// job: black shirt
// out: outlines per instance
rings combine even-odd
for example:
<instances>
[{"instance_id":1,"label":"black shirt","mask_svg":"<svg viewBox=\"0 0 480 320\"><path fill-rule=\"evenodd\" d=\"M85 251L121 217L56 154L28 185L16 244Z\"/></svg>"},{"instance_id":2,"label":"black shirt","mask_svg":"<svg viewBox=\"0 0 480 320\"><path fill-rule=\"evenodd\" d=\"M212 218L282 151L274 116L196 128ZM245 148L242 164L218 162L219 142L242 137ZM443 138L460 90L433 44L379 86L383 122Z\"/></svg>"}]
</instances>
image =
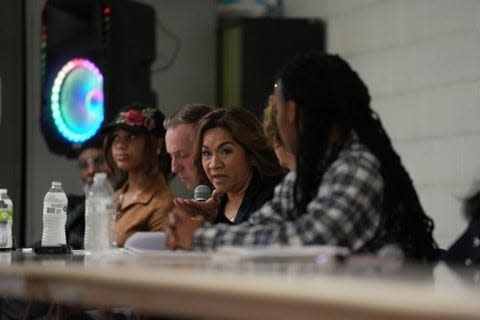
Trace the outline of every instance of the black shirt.
<instances>
[{"instance_id":1,"label":"black shirt","mask_svg":"<svg viewBox=\"0 0 480 320\"><path fill-rule=\"evenodd\" d=\"M480 218L471 220L467 228L464 232L455 242L443 255L443 260L450 263L458 263L467 265L474 264L480 264Z\"/></svg>"},{"instance_id":2,"label":"black shirt","mask_svg":"<svg viewBox=\"0 0 480 320\"><path fill-rule=\"evenodd\" d=\"M253 212L260 208L263 204L272 198L274 189L277 184L281 182L283 176L267 177L261 177L255 170L242 202L233 222L228 219L225 215L225 208L228 198L225 193L221 198L220 205L215 223L237 224L247 220Z\"/></svg>"}]
</instances>

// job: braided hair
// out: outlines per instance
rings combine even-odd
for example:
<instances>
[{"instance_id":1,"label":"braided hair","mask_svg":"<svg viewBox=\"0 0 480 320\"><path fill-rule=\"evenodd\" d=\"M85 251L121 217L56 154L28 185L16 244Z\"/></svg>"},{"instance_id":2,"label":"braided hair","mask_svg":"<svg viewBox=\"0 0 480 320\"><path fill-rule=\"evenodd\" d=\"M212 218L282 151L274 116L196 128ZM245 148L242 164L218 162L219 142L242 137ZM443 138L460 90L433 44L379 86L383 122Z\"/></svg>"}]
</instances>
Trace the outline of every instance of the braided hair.
<instances>
[{"instance_id":1,"label":"braided hair","mask_svg":"<svg viewBox=\"0 0 480 320\"><path fill-rule=\"evenodd\" d=\"M330 164L337 158L345 140L350 132L355 132L361 142L374 154L381 164L380 172L384 181L384 201L380 226L370 246L374 247L386 242L398 243L408 257L416 259L432 260L436 259L437 245L432 235L433 221L424 213L410 177L403 165L399 156L395 151L378 115L370 107L370 96L367 88L356 72L339 56L316 53L308 53L296 58L279 73L277 80L281 85L281 92L286 100L292 100L296 102L297 148L296 152L297 162L297 178L295 188L295 203L299 214L305 212L306 205L314 198L324 173ZM342 138L327 152L328 141L334 127L340 128Z\"/></svg>"}]
</instances>

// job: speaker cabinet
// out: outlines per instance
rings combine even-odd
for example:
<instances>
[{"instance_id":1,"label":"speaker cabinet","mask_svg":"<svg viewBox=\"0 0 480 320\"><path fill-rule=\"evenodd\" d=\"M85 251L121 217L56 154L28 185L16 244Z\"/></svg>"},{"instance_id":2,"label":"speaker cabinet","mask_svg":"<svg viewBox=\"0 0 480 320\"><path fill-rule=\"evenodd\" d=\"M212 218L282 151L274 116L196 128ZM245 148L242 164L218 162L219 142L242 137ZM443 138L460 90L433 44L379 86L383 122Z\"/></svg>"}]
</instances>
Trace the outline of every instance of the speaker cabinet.
<instances>
[{"instance_id":1,"label":"speaker cabinet","mask_svg":"<svg viewBox=\"0 0 480 320\"><path fill-rule=\"evenodd\" d=\"M325 26L322 20L273 18L243 18L238 20L220 20L218 32L218 48L217 53L219 58L218 71L218 106L240 106L245 107L261 118L268 97L272 90L276 74L282 66L296 55L310 51L325 51Z\"/></svg>"},{"instance_id":2,"label":"speaker cabinet","mask_svg":"<svg viewBox=\"0 0 480 320\"><path fill-rule=\"evenodd\" d=\"M155 104L155 97L150 87L150 67L155 58L155 11L149 6L127 0L48 0L42 12L41 41L41 74L42 96L41 128L49 149L54 153L74 157L79 146L96 133L105 121L109 121L120 107L134 101Z\"/></svg>"}]
</instances>

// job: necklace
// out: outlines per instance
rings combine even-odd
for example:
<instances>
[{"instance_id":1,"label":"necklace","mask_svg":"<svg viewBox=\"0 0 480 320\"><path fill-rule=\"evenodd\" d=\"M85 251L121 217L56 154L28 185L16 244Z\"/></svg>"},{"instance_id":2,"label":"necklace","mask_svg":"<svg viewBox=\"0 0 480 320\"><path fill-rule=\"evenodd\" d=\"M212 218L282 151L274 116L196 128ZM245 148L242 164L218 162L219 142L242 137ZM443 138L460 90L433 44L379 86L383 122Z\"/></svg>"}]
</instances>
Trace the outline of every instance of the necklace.
<instances>
[{"instance_id":1,"label":"necklace","mask_svg":"<svg viewBox=\"0 0 480 320\"><path fill-rule=\"evenodd\" d=\"M140 190L134 193L129 197L128 198L130 198L127 204L130 204L138 199L139 195L144 191L142 190ZM127 201L127 198L126 196L127 192L124 192L119 195L119 208L120 210L123 206L124 208L124 200Z\"/></svg>"},{"instance_id":2,"label":"necklace","mask_svg":"<svg viewBox=\"0 0 480 320\"><path fill-rule=\"evenodd\" d=\"M119 199L118 208L121 209L127 206L128 206L138 200L139 196L147 190L148 190L150 186L152 183L152 181L148 181L147 183L143 184L143 187L134 192L130 191L129 193L130 188L130 184L129 184L125 187L125 191L119 195ZM123 203L126 202L126 205Z\"/></svg>"}]
</instances>

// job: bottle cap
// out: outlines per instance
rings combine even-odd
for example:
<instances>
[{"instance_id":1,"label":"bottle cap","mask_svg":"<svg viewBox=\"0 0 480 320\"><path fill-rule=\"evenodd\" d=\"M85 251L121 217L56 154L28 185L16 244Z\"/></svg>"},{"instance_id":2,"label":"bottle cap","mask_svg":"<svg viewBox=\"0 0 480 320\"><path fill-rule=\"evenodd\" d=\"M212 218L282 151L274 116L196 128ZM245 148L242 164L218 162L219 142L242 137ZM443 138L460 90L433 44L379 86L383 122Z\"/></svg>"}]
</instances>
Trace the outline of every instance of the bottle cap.
<instances>
[{"instance_id":1,"label":"bottle cap","mask_svg":"<svg viewBox=\"0 0 480 320\"><path fill-rule=\"evenodd\" d=\"M107 174L104 172L97 172L96 174L95 172L94 179L105 179L107 178Z\"/></svg>"}]
</instances>

